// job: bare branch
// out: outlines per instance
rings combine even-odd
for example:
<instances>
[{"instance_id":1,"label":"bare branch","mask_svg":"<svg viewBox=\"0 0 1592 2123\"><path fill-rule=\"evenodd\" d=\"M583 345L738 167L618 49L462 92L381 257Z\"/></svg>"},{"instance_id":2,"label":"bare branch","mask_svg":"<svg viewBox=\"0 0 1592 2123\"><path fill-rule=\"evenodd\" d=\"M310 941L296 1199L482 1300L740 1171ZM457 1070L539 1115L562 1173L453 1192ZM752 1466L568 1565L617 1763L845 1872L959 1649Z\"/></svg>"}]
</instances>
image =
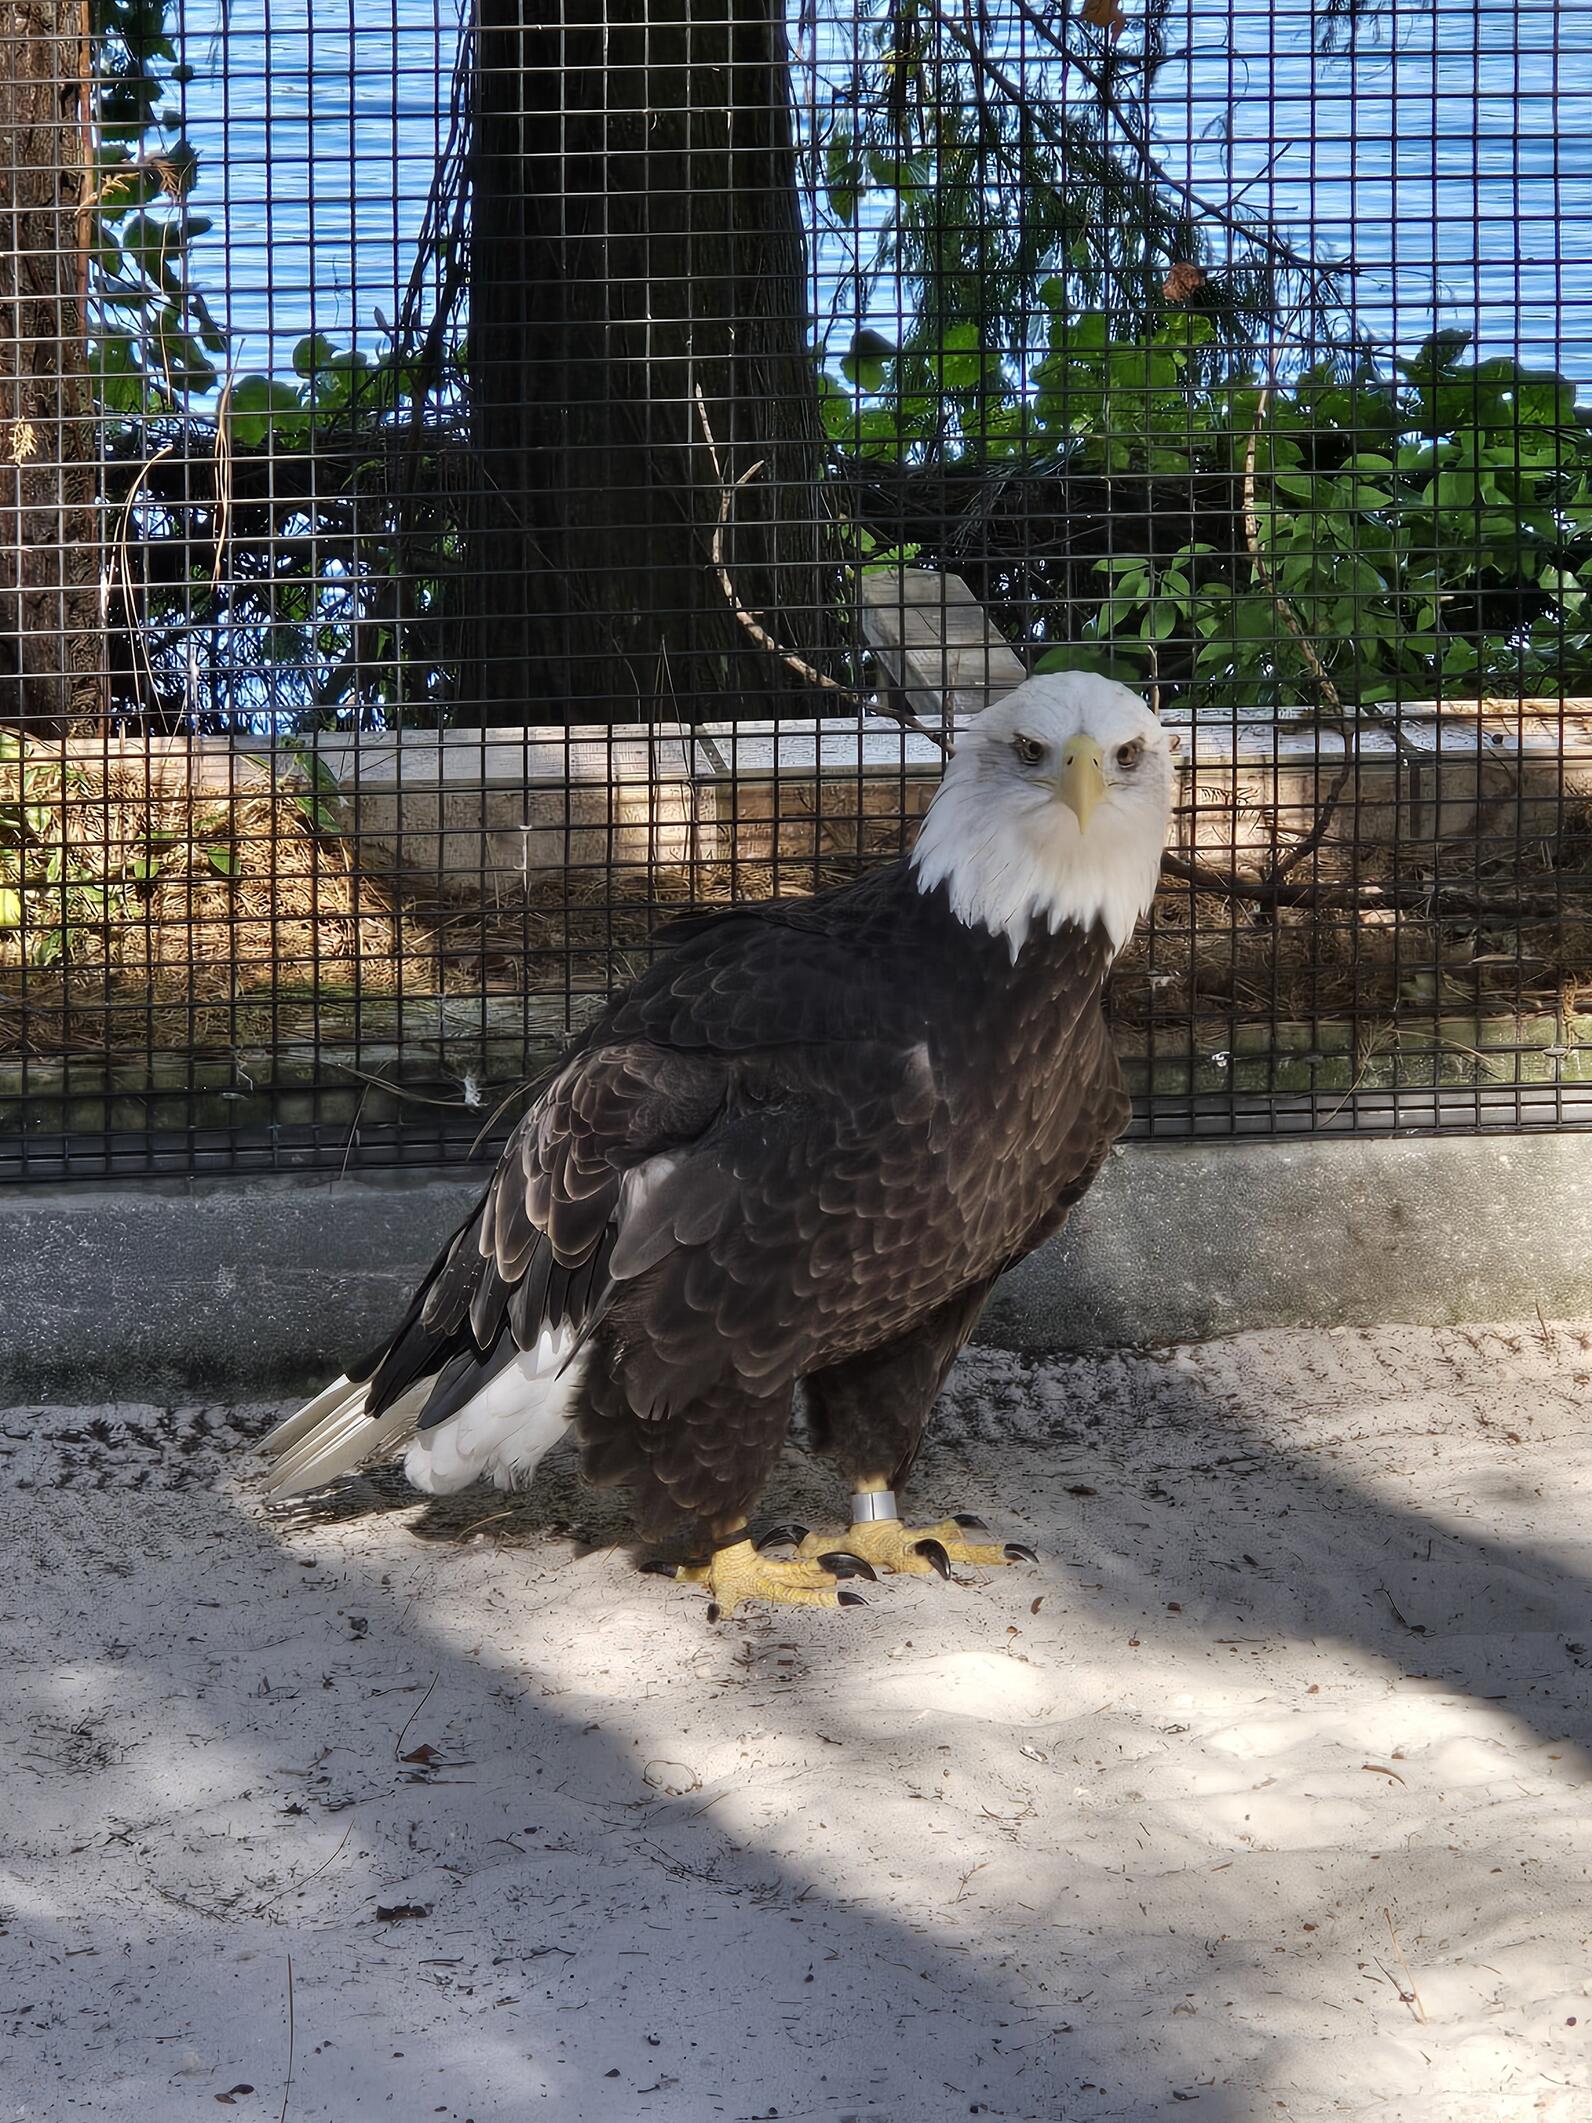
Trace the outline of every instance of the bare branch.
<instances>
[{"instance_id":1,"label":"bare branch","mask_svg":"<svg viewBox=\"0 0 1592 2123\"><path fill-rule=\"evenodd\" d=\"M1255 576L1270 597L1276 612L1297 643L1330 715L1342 722L1344 715L1342 700L1289 600L1280 592L1272 567L1261 546L1256 495L1256 468L1259 436L1274 392L1274 378L1269 377L1258 400L1246 447L1243 489L1243 504L1246 544Z\"/></svg>"},{"instance_id":2,"label":"bare branch","mask_svg":"<svg viewBox=\"0 0 1592 2123\"><path fill-rule=\"evenodd\" d=\"M1405 909L1441 919L1448 914L1513 922L1525 919L1556 919L1565 912L1561 901L1550 895L1519 895L1510 899L1488 899L1464 882L1436 877L1408 884L1339 882L1294 883L1274 870L1264 877L1246 878L1167 851L1161 858L1161 874L1189 884L1196 890L1268 908L1298 908L1318 910Z\"/></svg>"},{"instance_id":3,"label":"bare branch","mask_svg":"<svg viewBox=\"0 0 1592 2123\"><path fill-rule=\"evenodd\" d=\"M1326 266L1308 258L1272 230L1217 203L1173 175L1155 157L1149 139L1123 107L1107 79L1070 47L1046 18L1026 0L1012 0L1017 12L1038 37L1089 83L1149 180L1290 269L1314 277L1352 270L1347 266ZM986 53L977 39L930 0L925 10L1024 115L1027 124L1051 147L1065 154L1066 144L1032 97Z\"/></svg>"},{"instance_id":4,"label":"bare branch","mask_svg":"<svg viewBox=\"0 0 1592 2123\"><path fill-rule=\"evenodd\" d=\"M733 483L727 483L699 384L694 387L696 411L721 495L711 545L712 561L725 597L739 622L759 645L812 685L861 706L866 696L822 672L781 644L757 616L740 601L724 557L724 545L735 494L763 471L762 459L749 466ZM882 712L939 745L942 752L949 750L943 738L920 722L909 710L898 710L882 697L879 703Z\"/></svg>"}]
</instances>

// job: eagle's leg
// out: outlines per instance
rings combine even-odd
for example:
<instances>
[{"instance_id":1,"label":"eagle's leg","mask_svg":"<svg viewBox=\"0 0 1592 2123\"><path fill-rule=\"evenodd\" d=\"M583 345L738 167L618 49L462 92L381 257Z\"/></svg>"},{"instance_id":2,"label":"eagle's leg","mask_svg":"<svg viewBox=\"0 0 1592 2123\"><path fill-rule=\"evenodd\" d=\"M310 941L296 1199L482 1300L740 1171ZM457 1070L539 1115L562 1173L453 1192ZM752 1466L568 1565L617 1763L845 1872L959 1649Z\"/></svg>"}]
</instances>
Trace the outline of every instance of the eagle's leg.
<instances>
[{"instance_id":1,"label":"eagle's leg","mask_svg":"<svg viewBox=\"0 0 1592 2123\"><path fill-rule=\"evenodd\" d=\"M853 1553L878 1568L915 1575L947 1574L952 1562L995 1565L1034 1557L1020 1544L968 1537L986 1531L978 1521L952 1518L927 1526L904 1525L893 1494L912 1466L936 1398L953 1361L976 1322L991 1284L985 1282L960 1292L898 1339L808 1377L806 1386L811 1426L818 1448L831 1454L851 1481L852 1523L843 1536L808 1535L797 1544L800 1559L838 1548Z\"/></svg>"},{"instance_id":2,"label":"eagle's leg","mask_svg":"<svg viewBox=\"0 0 1592 2123\"><path fill-rule=\"evenodd\" d=\"M706 1563L684 1565L674 1572L680 1581L705 1585L711 1594L710 1620L731 1615L742 1602L761 1601L775 1604L830 1608L865 1604L862 1595L849 1587L825 1564L831 1560L843 1567L857 1562L859 1574L874 1575L861 1559L843 1558L780 1560L762 1555L743 1531L741 1538L715 1548Z\"/></svg>"},{"instance_id":3,"label":"eagle's leg","mask_svg":"<svg viewBox=\"0 0 1592 2123\"><path fill-rule=\"evenodd\" d=\"M629 1489L633 1524L643 1546L661 1553L642 1567L708 1589L710 1619L726 1616L748 1601L831 1609L864 1603L842 1580L847 1577L875 1575L863 1560L825 1551L815 1559L777 1559L763 1556L748 1537L747 1518L778 1458L789 1424L794 1392L789 1384L755 1399L733 1378L704 1386L679 1412L643 1421L633 1411L647 1383L626 1378L623 1347L611 1337L600 1339L586 1376L580 1414L588 1478L599 1485L622 1484Z\"/></svg>"}]
</instances>

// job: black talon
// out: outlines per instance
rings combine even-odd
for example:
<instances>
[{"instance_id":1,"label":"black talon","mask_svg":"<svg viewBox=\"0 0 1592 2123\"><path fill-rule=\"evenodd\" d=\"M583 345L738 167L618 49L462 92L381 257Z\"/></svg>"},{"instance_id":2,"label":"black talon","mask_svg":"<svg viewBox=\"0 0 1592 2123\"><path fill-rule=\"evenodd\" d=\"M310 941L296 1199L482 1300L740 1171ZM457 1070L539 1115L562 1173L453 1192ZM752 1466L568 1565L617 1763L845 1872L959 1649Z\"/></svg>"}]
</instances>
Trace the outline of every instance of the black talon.
<instances>
[{"instance_id":1,"label":"black talon","mask_svg":"<svg viewBox=\"0 0 1592 2123\"><path fill-rule=\"evenodd\" d=\"M649 1559L640 1562L638 1567L641 1572L675 1578L678 1573L678 1565L662 1559Z\"/></svg>"},{"instance_id":2,"label":"black talon","mask_svg":"<svg viewBox=\"0 0 1592 2123\"><path fill-rule=\"evenodd\" d=\"M949 1579L951 1575L950 1561L946 1549L937 1539L926 1538L914 1543L914 1552L927 1560L935 1572L943 1579Z\"/></svg>"},{"instance_id":3,"label":"black talon","mask_svg":"<svg viewBox=\"0 0 1592 2123\"><path fill-rule=\"evenodd\" d=\"M871 1582L877 1582L877 1574L872 1565L863 1558L848 1551L833 1551L817 1557L818 1566L838 1578L862 1577Z\"/></svg>"},{"instance_id":4,"label":"black talon","mask_svg":"<svg viewBox=\"0 0 1592 2123\"><path fill-rule=\"evenodd\" d=\"M1014 1542L1004 1544L1003 1553L1009 1561L1026 1561L1036 1564L1040 1560L1035 1550L1025 1544Z\"/></svg>"},{"instance_id":5,"label":"black talon","mask_svg":"<svg viewBox=\"0 0 1592 2123\"><path fill-rule=\"evenodd\" d=\"M772 1546L787 1543L798 1546L807 1537L808 1529L796 1524L782 1524L769 1529L757 1539L755 1545L758 1552L763 1552Z\"/></svg>"},{"instance_id":6,"label":"black talon","mask_svg":"<svg viewBox=\"0 0 1592 2123\"><path fill-rule=\"evenodd\" d=\"M864 1596L847 1586L842 1585L837 1592L837 1603L843 1607L864 1606L868 1604Z\"/></svg>"},{"instance_id":7,"label":"black talon","mask_svg":"<svg viewBox=\"0 0 1592 2123\"><path fill-rule=\"evenodd\" d=\"M987 1523L979 1516L969 1513L953 1513L952 1518L954 1523L966 1530L985 1532L989 1530Z\"/></svg>"},{"instance_id":8,"label":"black talon","mask_svg":"<svg viewBox=\"0 0 1592 2123\"><path fill-rule=\"evenodd\" d=\"M706 1618L710 1624L716 1624L721 1618L720 1609L717 1602L709 1601L706 1612Z\"/></svg>"}]
</instances>

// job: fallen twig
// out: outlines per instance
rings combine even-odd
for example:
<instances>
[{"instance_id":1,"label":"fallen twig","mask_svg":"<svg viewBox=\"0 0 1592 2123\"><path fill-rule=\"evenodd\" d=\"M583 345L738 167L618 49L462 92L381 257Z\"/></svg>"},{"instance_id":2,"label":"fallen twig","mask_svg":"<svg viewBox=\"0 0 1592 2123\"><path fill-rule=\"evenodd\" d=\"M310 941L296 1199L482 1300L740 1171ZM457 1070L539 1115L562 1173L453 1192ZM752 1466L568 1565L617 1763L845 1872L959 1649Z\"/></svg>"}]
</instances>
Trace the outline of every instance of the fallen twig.
<instances>
[{"instance_id":1,"label":"fallen twig","mask_svg":"<svg viewBox=\"0 0 1592 2123\"><path fill-rule=\"evenodd\" d=\"M278 2123L285 2123L295 2065L295 2017L292 1954L287 1955L287 1992L288 2046L287 2069L282 2103Z\"/></svg>"},{"instance_id":2,"label":"fallen twig","mask_svg":"<svg viewBox=\"0 0 1592 2123\"><path fill-rule=\"evenodd\" d=\"M435 1674L422 1695L419 1703L415 1705L400 1731L394 1746L393 1757L395 1762L400 1760L403 1743L408 1731L427 1703L440 1678L440 1674Z\"/></svg>"},{"instance_id":3,"label":"fallen twig","mask_svg":"<svg viewBox=\"0 0 1592 2123\"><path fill-rule=\"evenodd\" d=\"M253 1915L257 1918L290 1891L303 1888L331 1867L346 1846L352 1833L353 1825L351 1823L330 1858L301 1879L288 1881L282 1888L255 1907Z\"/></svg>"},{"instance_id":4,"label":"fallen twig","mask_svg":"<svg viewBox=\"0 0 1592 2123\"><path fill-rule=\"evenodd\" d=\"M1389 1909L1384 1908L1383 1914L1389 1930L1392 1945L1409 1987L1407 1992L1400 1988L1401 2000L1412 2005L1419 2023L1426 2024L1427 2017Z\"/></svg>"}]
</instances>

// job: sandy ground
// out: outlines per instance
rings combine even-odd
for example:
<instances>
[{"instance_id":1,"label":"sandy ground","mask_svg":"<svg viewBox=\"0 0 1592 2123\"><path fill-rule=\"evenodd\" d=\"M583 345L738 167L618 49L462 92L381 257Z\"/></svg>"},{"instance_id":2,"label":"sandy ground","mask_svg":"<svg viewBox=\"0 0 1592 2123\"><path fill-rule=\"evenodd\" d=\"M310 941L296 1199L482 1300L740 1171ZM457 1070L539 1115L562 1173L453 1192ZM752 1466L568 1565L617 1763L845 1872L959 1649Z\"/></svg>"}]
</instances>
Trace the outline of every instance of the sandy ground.
<instances>
[{"instance_id":1,"label":"sandy ground","mask_svg":"<svg viewBox=\"0 0 1592 2123\"><path fill-rule=\"evenodd\" d=\"M1043 1551L1041 1566L880 1584L864 1611L706 1621L702 1594L639 1575L611 1543L617 1521L558 1464L526 1500L475 1493L442 1509L366 1480L317 1510L267 1517L246 1448L270 1409L14 1409L0 1417L7 1569L0 1856L0 2118L185 2118L227 2107L257 2119L660 2119L1026 2119L1406 2117L1433 2123L1592 2118L1592 1776L1591 1329L1523 1328L1248 1337L1195 1349L1038 1364L978 1351L961 1366L914 1489L923 1511L970 1507ZM822 1470L794 1449L767 1506L823 1524L835 1501Z\"/></svg>"}]
</instances>

